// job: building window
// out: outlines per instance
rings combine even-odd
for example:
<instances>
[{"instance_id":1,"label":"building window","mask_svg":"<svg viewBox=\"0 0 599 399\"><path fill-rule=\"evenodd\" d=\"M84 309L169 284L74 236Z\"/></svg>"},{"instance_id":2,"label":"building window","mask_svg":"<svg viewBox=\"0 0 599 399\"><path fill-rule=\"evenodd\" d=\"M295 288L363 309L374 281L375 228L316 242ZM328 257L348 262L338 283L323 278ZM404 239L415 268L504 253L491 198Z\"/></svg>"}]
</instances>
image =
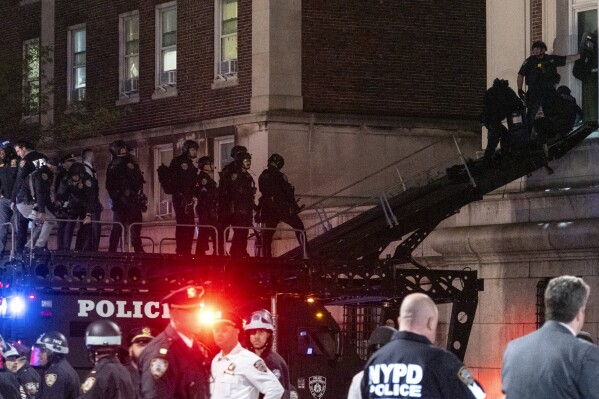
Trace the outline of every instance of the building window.
<instances>
[{"instance_id":1,"label":"building window","mask_svg":"<svg viewBox=\"0 0 599 399\"><path fill-rule=\"evenodd\" d=\"M581 106L586 120L596 120L598 116L598 84L597 73L595 73L589 80L582 83L581 92ZM581 11L577 13L577 18L578 38L577 43L580 43L583 33L596 31L598 26L597 9Z\"/></svg>"},{"instance_id":2,"label":"building window","mask_svg":"<svg viewBox=\"0 0 599 399\"><path fill-rule=\"evenodd\" d=\"M159 5L156 10L157 54L156 59L157 63L156 67L157 71L157 86L163 88L175 86L177 81L177 13L176 2Z\"/></svg>"},{"instance_id":3,"label":"building window","mask_svg":"<svg viewBox=\"0 0 599 399\"><path fill-rule=\"evenodd\" d=\"M159 183L157 171L155 171L154 174L154 204L156 212L156 216L160 218L167 218L173 216L173 209L171 196L166 194ZM169 166L173 158L173 147L171 143L154 147L154 160L155 170L161 165L162 164Z\"/></svg>"},{"instance_id":4,"label":"building window","mask_svg":"<svg viewBox=\"0 0 599 399\"><path fill-rule=\"evenodd\" d=\"M70 28L68 32L68 44L69 48L68 61L68 98L69 102L81 101L85 99L86 81L86 30L85 25L79 25Z\"/></svg>"},{"instance_id":5,"label":"building window","mask_svg":"<svg viewBox=\"0 0 599 399\"><path fill-rule=\"evenodd\" d=\"M24 41L23 46L23 65L24 69L23 74L23 116L33 116L38 114L40 110L40 42L39 38Z\"/></svg>"},{"instance_id":6,"label":"building window","mask_svg":"<svg viewBox=\"0 0 599 399\"><path fill-rule=\"evenodd\" d=\"M216 35L218 39L216 45L216 67L217 75L224 77L235 75L237 72L237 58L238 60L237 47L238 15L238 0L216 0L217 5L216 8L217 12L215 25L217 30Z\"/></svg>"},{"instance_id":7,"label":"building window","mask_svg":"<svg viewBox=\"0 0 599 399\"><path fill-rule=\"evenodd\" d=\"M119 64L120 68L120 91L121 95L130 98L138 95L139 87L139 17L138 10L132 12L120 15L120 60Z\"/></svg>"},{"instance_id":8,"label":"building window","mask_svg":"<svg viewBox=\"0 0 599 399\"><path fill-rule=\"evenodd\" d=\"M217 172L221 172L224 166L231 162L230 153L234 145L234 136L222 136L214 139L214 149L215 167ZM221 173L215 173L214 179L218 182Z\"/></svg>"}]
</instances>

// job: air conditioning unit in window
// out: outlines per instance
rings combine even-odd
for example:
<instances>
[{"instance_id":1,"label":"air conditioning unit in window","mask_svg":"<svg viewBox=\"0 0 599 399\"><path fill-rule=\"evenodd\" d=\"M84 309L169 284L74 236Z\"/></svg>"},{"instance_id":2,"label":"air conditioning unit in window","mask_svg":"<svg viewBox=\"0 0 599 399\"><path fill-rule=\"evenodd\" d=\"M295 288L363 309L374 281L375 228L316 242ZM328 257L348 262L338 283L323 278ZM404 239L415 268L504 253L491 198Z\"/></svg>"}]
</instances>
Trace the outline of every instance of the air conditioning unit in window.
<instances>
[{"instance_id":1,"label":"air conditioning unit in window","mask_svg":"<svg viewBox=\"0 0 599 399\"><path fill-rule=\"evenodd\" d=\"M138 92L139 88L138 87L138 78L131 78L124 81L124 88L123 92L126 94Z\"/></svg>"},{"instance_id":2,"label":"air conditioning unit in window","mask_svg":"<svg viewBox=\"0 0 599 399\"><path fill-rule=\"evenodd\" d=\"M166 71L161 73L160 76L160 85L164 86L168 85L172 86L176 85L177 81L177 71L175 70L169 70L171 71Z\"/></svg>"},{"instance_id":3,"label":"air conditioning unit in window","mask_svg":"<svg viewBox=\"0 0 599 399\"><path fill-rule=\"evenodd\" d=\"M222 75L231 75L237 73L237 68L238 64L237 60L228 60L226 61L221 61L220 64L220 69L219 73Z\"/></svg>"},{"instance_id":4,"label":"air conditioning unit in window","mask_svg":"<svg viewBox=\"0 0 599 399\"><path fill-rule=\"evenodd\" d=\"M171 201L162 201L158 204L157 215L160 216L165 216L173 214L172 203Z\"/></svg>"},{"instance_id":5,"label":"air conditioning unit in window","mask_svg":"<svg viewBox=\"0 0 599 399\"><path fill-rule=\"evenodd\" d=\"M74 90L73 91L72 100L75 101L83 101L85 98L85 87L81 87Z\"/></svg>"}]
</instances>

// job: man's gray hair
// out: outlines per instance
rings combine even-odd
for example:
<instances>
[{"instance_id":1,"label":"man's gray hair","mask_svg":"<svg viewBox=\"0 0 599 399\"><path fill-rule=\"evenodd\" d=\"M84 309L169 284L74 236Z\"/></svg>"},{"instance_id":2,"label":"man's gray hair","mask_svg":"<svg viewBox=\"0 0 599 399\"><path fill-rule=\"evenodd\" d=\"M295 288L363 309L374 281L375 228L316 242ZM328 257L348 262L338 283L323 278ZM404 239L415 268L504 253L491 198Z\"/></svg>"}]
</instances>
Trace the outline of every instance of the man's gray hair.
<instances>
[{"instance_id":1,"label":"man's gray hair","mask_svg":"<svg viewBox=\"0 0 599 399\"><path fill-rule=\"evenodd\" d=\"M585 307L590 293L590 287L586 284L582 278L567 275L557 277L550 280L545 292L545 315L547 320L554 320L559 322L568 323L572 321L576 316L580 309Z\"/></svg>"}]
</instances>

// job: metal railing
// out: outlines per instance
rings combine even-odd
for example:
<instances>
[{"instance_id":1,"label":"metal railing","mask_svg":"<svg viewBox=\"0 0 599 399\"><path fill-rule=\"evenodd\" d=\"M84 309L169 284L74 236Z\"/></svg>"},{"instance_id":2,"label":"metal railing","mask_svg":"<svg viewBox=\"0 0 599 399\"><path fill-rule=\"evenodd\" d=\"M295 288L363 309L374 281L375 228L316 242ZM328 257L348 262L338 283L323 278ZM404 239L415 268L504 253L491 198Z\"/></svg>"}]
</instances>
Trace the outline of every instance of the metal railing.
<instances>
[{"instance_id":1,"label":"metal railing","mask_svg":"<svg viewBox=\"0 0 599 399\"><path fill-rule=\"evenodd\" d=\"M273 228L257 226L229 226L224 229L223 234L223 241L226 245L228 235L230 231L239 230L248 230L248 234L252 230L257 231L259 235L263 230L278 231L287 231L291 232L300 233L300 244L302 248L303 254L303 259L308 259L307 246L307 238L305 230L289 228Z\"/></svg>"},{"instance_id":2,"label":"metal railing","mask_svg":"<svg viewBox=\"0 0 599 399\"><path fill-rule=\"evenodd\" d=\"M13 261L15 254L15 238L14 225L10 222L7 222L0 224L0 228L4 228L5 225L9 228L11 237L11 241L9 259Z\"/></svg>"},{"instance_id":3,"label":"metal railing","mask_svg":"<svg viewBox=\"0 0 599 399\"><path fill-rule=\"evenodd\" d=\"M132 223L128 225L128 251L131 252L132 245L131 240L131 231L132 227L137 226L151 226L182 227L198 228L211 229L215 232L215 254L219 256L219 238L218 231L217 227L212 225L190 224L176 224L170 223L166 221L153 221L149 222L138 222ZM172 239L170 237L161 239L159 243L159 250L162 254L162 245L163 241ZM154 242L152 239L153 247L152 254L154 251Z\"/></svg>"}]
</instances>

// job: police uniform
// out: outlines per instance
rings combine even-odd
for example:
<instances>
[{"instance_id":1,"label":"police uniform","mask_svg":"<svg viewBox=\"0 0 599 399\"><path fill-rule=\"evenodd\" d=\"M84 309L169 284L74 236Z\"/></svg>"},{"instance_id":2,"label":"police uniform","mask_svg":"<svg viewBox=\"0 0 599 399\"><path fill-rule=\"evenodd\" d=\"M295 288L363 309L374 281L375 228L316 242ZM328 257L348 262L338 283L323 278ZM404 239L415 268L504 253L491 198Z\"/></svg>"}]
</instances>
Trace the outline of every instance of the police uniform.
<instances>
[{"instance_id":1,"label":"police uniform","mask_svg":"<svg viewBox=\"0 0 599 399\"><path fill-rule=\"evenodd\" d=\"M152 328L146 327L134 328L129 334L127 341L130 349L133 344L142 342L149 343L157 335ZM140 385L141 380L140 376L140 372L137 365L139 359L135 359L130 357L125 367L130 375L135 391L135 398L141 398Z\"/></svg>"},{"instance_id":2,"label":"police uniform","mask_svg":"<svg viewBox=\"0 0 599 399\"><path fill-rule=\"evenodd\" d=\"M135 399L135 394L134 387L128 372L118 359L115 355L100 359L85 380L81 386L82 394L79 399Z\"/></svg>"},{"instance_id":3,"label":"police uniform","mask_svg":"<svg viewBox=\"0 0 599 399\"><path fill-rule=\"evenodd\" d=\"M15 374L20 385L20 392L23 398L30 399L36 399L40 390L40 383L41 379L39 374L37 372L29 363L30 362L26 362Z\"/></svg>"},{"instance_id":4,"label":"police uniform","mask_svg":"<svg viewBox=\"0 0 599 399\"><path fill-rule=\"evenodd\" d=\"M79 377L75 371L65 358L62 358L56 362L53 362L49 367L44 370L41 380L41 387L38 399L74 399L79 397L80 382Z\"/></svg>"},{"instance_id":5,"label":"police uniform","mask_svg":"<svg viewBox=\"0 0 599 399\"><path fill-rule=\"evenodd\" d=\"M0 371L0 399L20 399L19 390L19 383L15 376L11 372L7 371Z\"/></svg>"},{"instance_id":6,"label":"police uniform","mask_svg":"<svg viewBox=\"0 0 599 399\"><path fill-rule=\"evenodd\" d=\"M141 222L143 207L148 205L143 202L143 189L144 179L140 169L134 158L130 155L114 156L107 168L106 188L112 201L112 206L114 221L123 224L126 230L129 224ZM114 225L111 232L109 240L109 252L116 252L122 233L121 225ZM131 230L131 242L134 248L135 252L143 252L143 248L141 240L141 225L135 225Z\"/></svg>"},{"instance_id":7,"label":"police uniform","mask_svg":"<svg viewBox=\"0 0 599 399\"><path fill-rule=\"evenodd\" d=\"M198 170L194 164L193 160L186 152L174 158L169 167L174 179L173 206L177 224L194 224L194 212L193 197L195 189L195 183ZM176 250L177 254L190 255L194 233L194 227L176 226L176 230L175 234L177 246Z\"/></svg>"},{"instance_id":8,"label":"police uniform","mask_svg":"<svg viewBox=\"0 0 599 399\"><path fill-rule=\"evenodd\" d=\"M139 371L136 367L129 363L124 366L127 371L129 375L134 388L134 394L133 398L137 399L141 398L140 387L140 380L141 382Z\"/></svg>"},{"instance_id":9,"label":"police uniform","mask_svg":"<svg viewBox=\"0 0 599 399\"><path fill-rule=\"evenodd\" d=\"M361 388L363 398L383 398L387 399L398 398L420 398L435 399L439 398L452 399L469 398L482 399L486 395L468 371L454 354L434 346L427 338L421 335L405 331L399 331L390 342L373 354L366 364Z\"/></svg>"},{"instance_id":10,"label":"police uniform","mask_svg":"<svg viewBox=\"0 0 599 399\"><path fill-rule=\"evenodd\" d=\"M258 181L259 185L259 189L262 195L259 201L259 208L260 212L259 221L265 224L266 228L276 228L279 222L283 222L295 229L304 230L304 225L302 221L298 216L299 208L295 199L294 188L288 181L286 175L273 165L269 165L260 176ZM262 233L262 240L263 256L268 257L272 257L271 248L272 240L275 230L264 230ZM302 245L303 234L296 231L295 233L299 243Z\"/></svg>"},{"instance_id":11,"label":"police uniform","mask_svg":"<svg viewBox=\"0 0 599 399\"><path fill-rule=\"evenodd\" d=\"M12 192L15 184L18 170L18 160L16 157L12 158L6 157L0 161L0 225L11 221L13 217L13 210L10 208ZM6 225L0 227L0 257L5 250L8 237L8 226ZM17 226L17 230L24 227L26 230L26 221L23 225L22 221L20 226ZM20 249L22 250L22 245Z\"/></svg>"},{"instance_id":12,"label":"police uniform","mask_svg":"<svg viewBox=\"0 0 599 399\"><path fill-rule=\"evenodd\" d=\"M231 225L236 226L252 227L253 213L255 206L254 197L256 192L255 181L247 170L241 168L228 175L226 183L229 187L230 193L230 198L229 202L232 212L230 220ZM247 245L248 229L238 229L234 231L230 251L231 256L247 256Z\"/></svg>"},{"instance_id":13,"label":"police uniform","mask_svg":"<svg viewBox=\"0 0 599 399\"><path fill-rule=\"evenodd\" d=\"M216 183L209 174L204 171L200 171L196 180L196 188L195 195L197 199L196 212L198 216L199 224L206 225L218 226L218 189ZM196 255L203 255L209 248L208 242L211 237L214 246L216 243L215 231L207 228L199 228L196 247Z\"/></svg>"},{"instance_id":14,"label":"police uniform","mask_svg":"<svg viewBox=\"0 0 599 399\"><path fill-rule=\"evenodd\" d=\"M279 354L275 352L269 347L268 347L259 355L264 361L269 370L273 373L283 387L284 389L284 393L282 399L290 399L290 383L289 370L287 365L283 358Z\"/></svg>"},{"instance_id":15,"label":"police uniform","mask_svg":"<svg viewBox=\"0 0 599 399\"><path fill-rule=\"evenodd\" d=\"M99 201L99 194L98 181L94 178L86 173L82 173L79 180L77 181L70 178L68 183L69 201L69 209L72 205L74 211L70 212L74 219L82 220L89 216L91 220L99 220L101 212L103 208ZM75 250L80 251L97 251L96 241L100 233L99 230L100 226L97 222L88 224L81 224L76 239Z\"/></svg>"},{"instance_id":16,"label":"police uniform","mask_svg":"<svg viewBox=\"0 0 599 399\"><path fill-rule=\"evenodd\" d=\"M141 373L141 399L208 399L210 395L209 389L210 367L210 355L205 346L198 342L194 342L192 337L185 338L192 342L191 348L173 326L169 324L166 329L150 342L141 354L138 365ZM162 303L167 303L172 308L199 308L203 291L203 287L187 286L170 294L163 298Z\"/></svg>"},{"instance_id":17,"label":"police uniform","mask_svg":"<svg viewBox=\"0 0 599 399\"><path fill-rule=\"evenodd\" d=\"M248 399L257 399L260 393L264 394L264 399L278 399L282 397L284 390L277 378L268 368L263 360L255 354L244 348L239 343L226 355L220 353L212 360L212 371L213 385L212 396L215 398Z\"/></svg>"},{"instance_id":18,"label":"police uniform","mask_svg":"<svg viewBox=\"0 0 599 399\"><path fill-rule=\"evenodd\" d=\"M232 218L234 211L232 196L232 183L233 181L232 176L236 176L242 172L242 168L234 161L224 166L220 173L220 177L218 189L218 219L220 228L219 231L219 236L223 238L224 229L232 224ZM224 255L224 241L219 244L219 253Z\"/></svg>"}]
</instances>

